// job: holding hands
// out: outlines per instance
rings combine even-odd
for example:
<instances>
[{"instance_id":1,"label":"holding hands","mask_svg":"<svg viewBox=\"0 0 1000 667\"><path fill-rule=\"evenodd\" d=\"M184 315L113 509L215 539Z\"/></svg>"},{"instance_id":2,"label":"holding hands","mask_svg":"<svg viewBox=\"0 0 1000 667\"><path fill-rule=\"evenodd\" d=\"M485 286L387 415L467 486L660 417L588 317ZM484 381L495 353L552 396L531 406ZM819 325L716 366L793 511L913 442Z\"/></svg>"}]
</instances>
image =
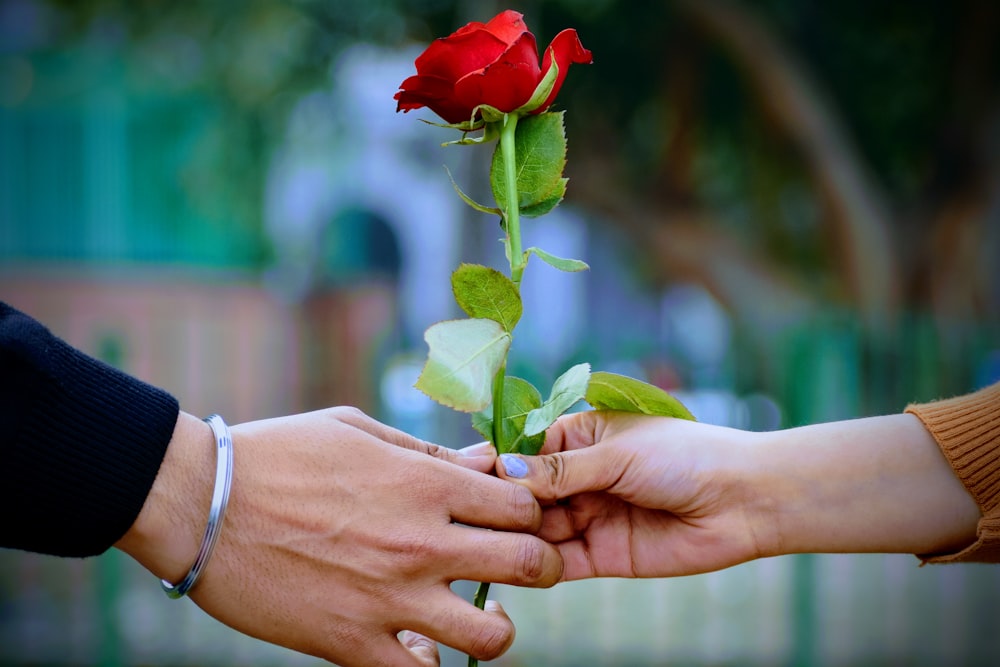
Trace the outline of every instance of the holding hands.
<instances>
[{"instance_id":1,"label":"holding hands","mask_svg":"<svg viewBox=\"0 0 1000 667\"><path fill-rule=\"evenodd\" d=\"M564 580L597 577L663 577L715 570L760 556L759 537L753 532L758 522L750 520L736 460L750 453L739 441L746 434L705 426L694 422L621 413L591 411L564 416L550 428L541 457L501 456L497 466L499 475L528 487L546 505L540 537L556 544L565 561Z\"/></svg>"},{"instance_id":2,"label":"holding hands","mask_svg":"<svg viewBox=\"0 0 1000 667\"><path fill-rule=\"evenodd\" d=\"M513 642L514 626L498 604L490 602L484 612L451 592L449 584L458 579L535 586L591 577L667 577L709 572L762 557L803 552L900 552L932 555L954 552L976 542L981 509L922 421L910 413L757 433L669 418L601 411L564 415L549 430L540 456L497 455L488 443L457 451L420 441L347 407L234 426L236 481L218 551L191 597L208 613L242 632L344 665L437 665L437 641L484 660L500 656ZM159 475L138 519L118 545L158 576L173 581L182 576L196 548L211 489L212 435L204 422L182 412Z\"/></svg>"}]
</instances>

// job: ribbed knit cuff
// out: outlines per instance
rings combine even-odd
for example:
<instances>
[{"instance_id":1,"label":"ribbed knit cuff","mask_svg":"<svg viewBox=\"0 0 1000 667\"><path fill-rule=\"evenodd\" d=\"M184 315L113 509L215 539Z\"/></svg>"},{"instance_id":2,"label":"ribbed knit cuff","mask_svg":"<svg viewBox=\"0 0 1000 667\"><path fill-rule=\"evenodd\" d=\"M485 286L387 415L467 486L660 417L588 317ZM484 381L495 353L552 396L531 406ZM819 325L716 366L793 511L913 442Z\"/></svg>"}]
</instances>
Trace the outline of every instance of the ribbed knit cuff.
<instances>
[{"instance_id":1,"label":"ribbed knit cuff","mask_svg":"<svg viewBox=\"0 0 1000 667\"><path fill-rule=\"evenodd\" d=\"M983 516L978 525L976 542L957 553L920 557L926 562L935 563L969 561L980 562L1000 562L1000 382L970 394L951 399L907 406L906 412L917 415L937 442L946 458L978 505Z\"/></svg>"},{"instance_id":2,"label":"ribbed knit cuff","mask_svg":"<svg viewBox=\"0 0 1000 667\"><path fill-rule=\"evenodd\" d=\"M0 381L0 394L4 402L3 465L0 469L0 505L6 508L0 545L62 556L88 556L104 552L126 533L140 512L162 462L180 411L176 400L166 392L139 381L67 345L29 317L8 312L0 332L0 346L4 355L0 363L7 377Z\"/></svg>"}]
</instances>

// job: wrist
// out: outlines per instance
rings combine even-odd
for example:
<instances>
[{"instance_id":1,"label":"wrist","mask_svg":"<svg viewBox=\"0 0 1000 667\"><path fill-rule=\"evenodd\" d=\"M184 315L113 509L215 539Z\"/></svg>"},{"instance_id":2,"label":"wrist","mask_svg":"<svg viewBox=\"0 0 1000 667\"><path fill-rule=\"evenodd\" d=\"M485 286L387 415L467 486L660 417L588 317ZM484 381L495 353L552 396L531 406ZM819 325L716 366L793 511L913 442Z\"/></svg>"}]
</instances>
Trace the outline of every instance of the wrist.
<instances>
[{"instance_id":1,"label":"wrist","mask_svg":"<svg viewBox=\"0 0 1000 667\"><path fill-rule=\"evenodd\" d=\"M790 480L783 476L774 463L780 449L780 432L747 433L748 444L734 453L735 466L731 470L731 486L738 491L736 497L740 498L744 517L756 549L755 558L765 558L789 553L786 539L783 514L788 510L787 499L796 496L795 491L790 488Z\"/></svg>"},{"instance_id":2,"label":"wrist","mask_svg":"<svg viewBox=\"0 0 1000 667\"><path fill-rule=\"evenodd\" d=\"M978 510L929 435L916 418L909 415L892 415L807 426L769 433L754 451L756 470L750 481L761 515L769 517L772 534L766 555L801 553L935 553L974 541Z\"/></svg>"},{"instance_id":3,"label":"wrist","mask_svg":"<svg viewBox=\"0 0 1000 667\"><path fill-rule=\"evenodd\" d=\"M205 522L209 512L215 476L215 438L209 425L192 415L181 412L161 467L139 515L130 529L115 546L130 555L157 577L171 581L179 581L187 572L195 558L205 529Z\"/></svg>"}]
</instances>

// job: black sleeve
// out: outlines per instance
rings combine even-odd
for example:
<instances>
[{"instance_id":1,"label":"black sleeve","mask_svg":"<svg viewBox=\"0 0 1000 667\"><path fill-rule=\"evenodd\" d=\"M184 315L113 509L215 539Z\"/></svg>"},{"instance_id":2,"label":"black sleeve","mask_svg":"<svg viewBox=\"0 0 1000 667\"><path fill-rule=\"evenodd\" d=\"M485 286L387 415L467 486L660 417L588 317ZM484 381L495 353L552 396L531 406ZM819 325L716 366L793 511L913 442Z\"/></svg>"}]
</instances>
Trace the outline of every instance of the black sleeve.
<instances>
[{"instance_id":1,"label":"black sleeve","mask_svg":"<svg viewBox=\"0 0 1000 667\"><path fill-rule=\"evenodd\" d=\"M0 546L64 556L87 556L102 553L128 531L141 509L161 464L179 414L178 402L168 393L144 383L74 349L31 318L0 301Z\"/></svg>"}]
</instances>

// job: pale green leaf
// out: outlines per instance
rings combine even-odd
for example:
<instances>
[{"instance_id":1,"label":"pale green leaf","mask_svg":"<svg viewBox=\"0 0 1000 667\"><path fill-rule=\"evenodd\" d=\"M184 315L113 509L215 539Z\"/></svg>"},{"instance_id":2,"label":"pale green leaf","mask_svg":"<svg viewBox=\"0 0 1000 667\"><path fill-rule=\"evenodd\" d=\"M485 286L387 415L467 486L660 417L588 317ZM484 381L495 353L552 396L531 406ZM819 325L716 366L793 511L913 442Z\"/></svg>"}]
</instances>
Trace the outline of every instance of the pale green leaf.
<instances>
[{"instance_id":1,"label":"pale green leaf","mask_svg":"<svg viewBox=\"0 0 1000 667\"><path fill-rule=\"evenodd\" d=\"M577 272L589 269L589 265L581 260L564 258L561 258L546 252L536 247L530 247L525 252L525 259L531 254L537 255L543 261L553 267L562 271L571 272Z\"/></svg>"},{"instance_id":2,"label":"pale green leaf","mask_svg":"<svg viewBox=\"0 0 1000 667\"><path fill-rule=\"evenodd\" d=\"M675 417L694 421L694 417L680 401L660 388L630 377L606 372L595 372L591 375L584 399L597 410L615 410L650 415Z\"/></svg>"},{"instance_id":3,"label":"pale green leaf","mask_svg":"<svg viewBox=\"0 0 1000 667\"><path fill-rule=\"evenodd\" d=\"M529 413L525 425L524 431L526 435L531 436L545 431L557 418L585 397L590 377L590 364L582 363L572 367L562 374L554 383L550 397L543 405Z\"/></svg>"},{"instance_id":4,"label":"pale green leaf","mask_svg":"<svg viewBox=\"0 0 1000 667\"><path fill-rule=\"evenodd\" d=\"M429 347L428 359L415 386L435 401L459 411L474 412L485 408L491 400L493 378L503 363L510 345L511 337L500 324L492 320L476 318L440 322L426 329L424 337Z\"/></svg>"}]
</instances>

